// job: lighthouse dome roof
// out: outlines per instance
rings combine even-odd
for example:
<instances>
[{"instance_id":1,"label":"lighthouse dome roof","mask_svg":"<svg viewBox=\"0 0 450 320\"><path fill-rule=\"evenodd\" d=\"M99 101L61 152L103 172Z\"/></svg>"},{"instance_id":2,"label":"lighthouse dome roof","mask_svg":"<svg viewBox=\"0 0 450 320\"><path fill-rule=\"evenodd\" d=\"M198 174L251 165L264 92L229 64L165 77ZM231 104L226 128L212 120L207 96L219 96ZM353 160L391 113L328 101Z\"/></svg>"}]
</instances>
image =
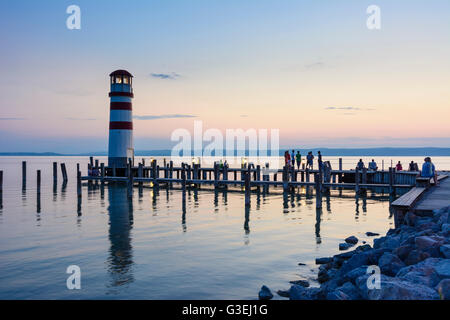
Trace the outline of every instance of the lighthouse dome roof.
<instances>
[{"instance_id":1,"label":"lighthouse dome roof","mask_svg":"<svg viewBox=\"0 0 450 320\"><path fill-rule=\"evenodd\" d=\"M121 76L125 75L126 76L133 77L132 74L125 70L120 69L115 71L110 74L110 77L115 76Z\"/></svg>"}]
</instances>

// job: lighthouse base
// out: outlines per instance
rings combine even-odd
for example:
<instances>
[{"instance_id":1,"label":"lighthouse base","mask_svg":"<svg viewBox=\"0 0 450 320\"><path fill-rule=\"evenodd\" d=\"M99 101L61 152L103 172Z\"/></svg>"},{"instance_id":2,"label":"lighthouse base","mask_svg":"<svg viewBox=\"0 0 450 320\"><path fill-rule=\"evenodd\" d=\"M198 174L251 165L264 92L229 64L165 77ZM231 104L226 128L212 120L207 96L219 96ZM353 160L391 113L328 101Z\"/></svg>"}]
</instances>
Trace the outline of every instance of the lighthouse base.
<instances>
[{"instance_id":1,"label":"lighthouse base","mask_svg":"<svg viewBox=\"0 0 450 320\"><path fill-rule=\"evenodd\" d=\"M108 167L113 168L111 167L121 168L125 168L127 165L127 157L109 157L108 160Z\"/></svg>"}]
</instances>

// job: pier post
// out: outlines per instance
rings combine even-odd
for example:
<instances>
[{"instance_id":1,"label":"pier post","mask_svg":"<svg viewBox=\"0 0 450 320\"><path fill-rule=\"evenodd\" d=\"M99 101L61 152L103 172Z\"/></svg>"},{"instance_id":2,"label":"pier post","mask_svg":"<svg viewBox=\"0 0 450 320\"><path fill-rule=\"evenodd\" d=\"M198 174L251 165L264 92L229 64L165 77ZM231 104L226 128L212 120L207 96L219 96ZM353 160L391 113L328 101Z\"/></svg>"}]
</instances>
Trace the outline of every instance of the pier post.
<instances>
[{"instance_id":1,"label":"pier post","mask_svg":"<svg viewBox=\"0 0 450 320\"><path fill-rule=\"evenodd\" d=\"M390 194L394 194L394 190L395 191L393 186L394 182L394 168L390 167L389 170L389 192Z\"/></svg>"},{"instance_id":2,"label":"pier post","mask_svg":"<svg viewBox=\"0 0 450 320\"><path fill-rule=\"evenodd\" d=\"M94 160L93 156L91 156L89 157L90 161L89 163L91 167L91 170L94 166Z\"/></svg>"},{"instance_id":3,"label":"pier post","mask_svg":"<svg viewBox=\"0 0 450 320\"><path fill-rule=\"evenodd\" d=\"M78 162L77 165L77 197L80 198L81 198L82 194L82 188L81 175L80 166Z\"/></svg>"},{"instance_id":4,"label":"pier post","mask_svg":"<svg viewBox=\"0 0 450 320\"><path fill-rule=\"evenodd\" d=\"M339 172L340 170L338 177L338 182L341 183L342 183L342 174L343 166L343 162L342 158L339 158Z\"/></svg>"},{"instance_id":5,"label":"pier post","mask_svg":"<svg viewBox=\"0 0 450 320\"><path fill-rule=\"evenodd\" d=\"M53 181L55 185L57 182L57 162L53 162Z\"/></svg>"},{"instance_id":6,"label":"pier post","mask_svg":"<svg viewBox=\"0 0 450 320\"><path fill-rule=\"evenodd\" d=\"M95 169L97 169L98 171L99 167L99 161L97 158L95 161Z\"/></svg>"},{"instance_id":7,"label":"pier post","mask_svg":"<svg viewBox=\"0 0 450 320\"><path fill-rule=\"evenodd\" d=\"M40 193L41 187L41 170L37 170L37 193Z\"/></svg>"},{"instance_id":8,"label":"pier post","mask_svg":"<svg viewBox=\"0 0 450 320\"><path fill-rule=\"evenodd\" d=\"M68 178L67 177L67 173L65 163L61 163L61 168L63 180L63 182L67 182Z\"/></svg>"},{"instance_id":9,"label":"pier post","mask_svg":"<svg viewBox=\"0 0 450 320\"><path fill-rule=\"evenodd\" d=\"M101 178L101 183L104 184L105 172L105 167L104 163L102 163L100 164Z\"/></svg>"},{"instance_id":10,"label":"pier post","mask_svg":"<svg viewBox=\"0 0 450 320\"><path fill-rule=\"evenodd\" d=\"M248 167L246 173L244 173L245 181L244 186L245 184L245 205L246 207L250 207L251 203L251 196L250 198L251 190L251 186L250 182L251 178L251 174L250 167Z\"/></svg>"},{"instance_id":11,"label":"pier post","mask_svg":"<svg viewBox=\"0 0 450 320\"><path fill-rule=\"evenodd\" d=\"M3 193L3 171L0 170L0 209L4 208L3 207L2 201L3 197L2 199Z\"/></svg>"},{"instance_id":12,"label":"pier post","mask_svg":"<svg viewBox=\"0 0 450 320\"><path fill-rule=\"evenodd\" d=\"M310 182L310 174L309 170L311 169L307 168L306 168L305 172L306 178L306 182Z\"/></svg>"},{"instance_id":13,"label":"pier post","mask_svg":"<svg viewBox=\"0 0 450 320\"><path fill-rule=\"evenodd\" d=\"M219 168L217 163L214 163L214 187L217 188L218 184Z\"/></svg>"},{"instance_id":14,"label":"pier post","mask_svg":"<svg viewBox=\"0 0 450 320\"><path fill-rule=\"evenodd\" d=\"M22 190L25 190L26 188L26 161L22 161Z\"/></svg>"},{"instance_id":15,"label":"pier post","mask_svg":"<svg viewBox=\"0 0 450 320\"><path fill-rule=\"evenodd\" d=\"M305 182L305 164L302 164L301 178L301 182Z\"/></svg>"},{"instance_id":16,"label":"pier post","mask_svg":"<svg viewBox=\"0 0 450 320\"><path fill-rule=\"evenodd\" d=\"M320 174L316 174L314 175L316 194L316 208L318 209L322 208L322 191Z\"/></svg>"},{"instance_id":17,"label":"pier post","mask_svg":"<svg viewBox=\"0 0 450 320\"><path fill-rule=\"evenodd\" d=\"M183 162L182 166L181 175L182 184L181 182L182 186L183 195L185 198L186 184L186 170Z\"/></svg>"},{"instance_id":18,"label":"pier post","mask_svg":"<svg viewBox=\"0 0 450 320\"><path fill-rule=\"evenodd\" d=\"M362 184L367 184L367 168L363 168L362 171ZM362 190L366 190L368 188L365 186L361 188L364 189Z\"/></svg>"},{"instance_id":19,"label":"pier post","mask_svg":"<svg viewBox=\"0 0 450 320\"><path fill-rule=\"evenodd\" d=\"M284 166L283 169L282 182L283 180L283 191L286 192L288 191L288 186L289 178L288 167L286 166Z\"/></svg>"},{"instance_id":20,"label":"pier post","mask_svg":"<svg viewBox=\"0 0 450 320\"><path fill-rule=\"evenodd\" d=\"M127 190L128 198L132 198L133 190L133 174L131 169L132 165L131 161L130 159L127 165L127 170L128 176L127 183L128 181L128 186Z\"/></svg>"},{"instance_id":21,"label":"pier post","mask_svg":"<svg viewBox=\"0 0 450 320\"><path fill-rule=\"evenodd\" d=\"M358 167L356 167L355 172L355 192L358 193L359 193L360 189L360 171Z\"/></svg>"}]
</instances>

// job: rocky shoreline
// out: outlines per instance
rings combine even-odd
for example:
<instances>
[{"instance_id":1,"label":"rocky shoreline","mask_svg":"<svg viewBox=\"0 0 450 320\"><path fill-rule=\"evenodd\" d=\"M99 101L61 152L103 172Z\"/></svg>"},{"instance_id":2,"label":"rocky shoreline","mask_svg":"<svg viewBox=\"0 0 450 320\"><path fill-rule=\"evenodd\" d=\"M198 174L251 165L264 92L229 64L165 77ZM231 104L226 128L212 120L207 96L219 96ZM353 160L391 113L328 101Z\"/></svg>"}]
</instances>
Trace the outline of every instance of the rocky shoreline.
<instances>
[{"instance_id":1,"label":"rocky shoreline","mask_svg":"<svg viewBox=\"0 0 450 320\"><path fill-rule=\"evenodd\" d=\"M277 292L280 296L295 300L450 300L450 207L425 215L419 215L408 212L405 217L405 224L396 229L390 229L385 236L375 239L373 247L368 244L358 245L356 249L329 257L320 258L316 259L316 264L320 265L317 279L321 287L310 287L308 282L303 280L293 283L289 290ZM356 237L352 236L339 246L340 250L346 250L359 242ZM274 296L268 287L264 286L259 293L259 299L265 300L270 299ZM378 236L368 232L367 236Z\"/></svg>"}]
</instances>

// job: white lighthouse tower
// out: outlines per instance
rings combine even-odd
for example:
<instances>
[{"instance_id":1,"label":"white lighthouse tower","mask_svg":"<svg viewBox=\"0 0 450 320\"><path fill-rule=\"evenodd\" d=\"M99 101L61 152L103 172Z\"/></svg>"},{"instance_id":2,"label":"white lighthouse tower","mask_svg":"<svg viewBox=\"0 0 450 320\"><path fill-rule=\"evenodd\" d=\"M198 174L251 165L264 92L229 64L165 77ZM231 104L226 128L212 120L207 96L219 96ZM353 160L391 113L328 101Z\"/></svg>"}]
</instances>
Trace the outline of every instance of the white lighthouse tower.
<instances>
[{"instance_id":1,"label":"white lighthouse tower","mask_svg":"<svg viewBox=\"0 0 450 320\"><path fill-rule=\"evenodd\" d=\"M127 70L116 70L110 74L110 113L109 136L108 159L108 166L111 167L121 168L126 166L129 159L134 160L133 130L132 113L132 100L133 96L132 81L133 76Z\"/></svg>"}]
</instances>

